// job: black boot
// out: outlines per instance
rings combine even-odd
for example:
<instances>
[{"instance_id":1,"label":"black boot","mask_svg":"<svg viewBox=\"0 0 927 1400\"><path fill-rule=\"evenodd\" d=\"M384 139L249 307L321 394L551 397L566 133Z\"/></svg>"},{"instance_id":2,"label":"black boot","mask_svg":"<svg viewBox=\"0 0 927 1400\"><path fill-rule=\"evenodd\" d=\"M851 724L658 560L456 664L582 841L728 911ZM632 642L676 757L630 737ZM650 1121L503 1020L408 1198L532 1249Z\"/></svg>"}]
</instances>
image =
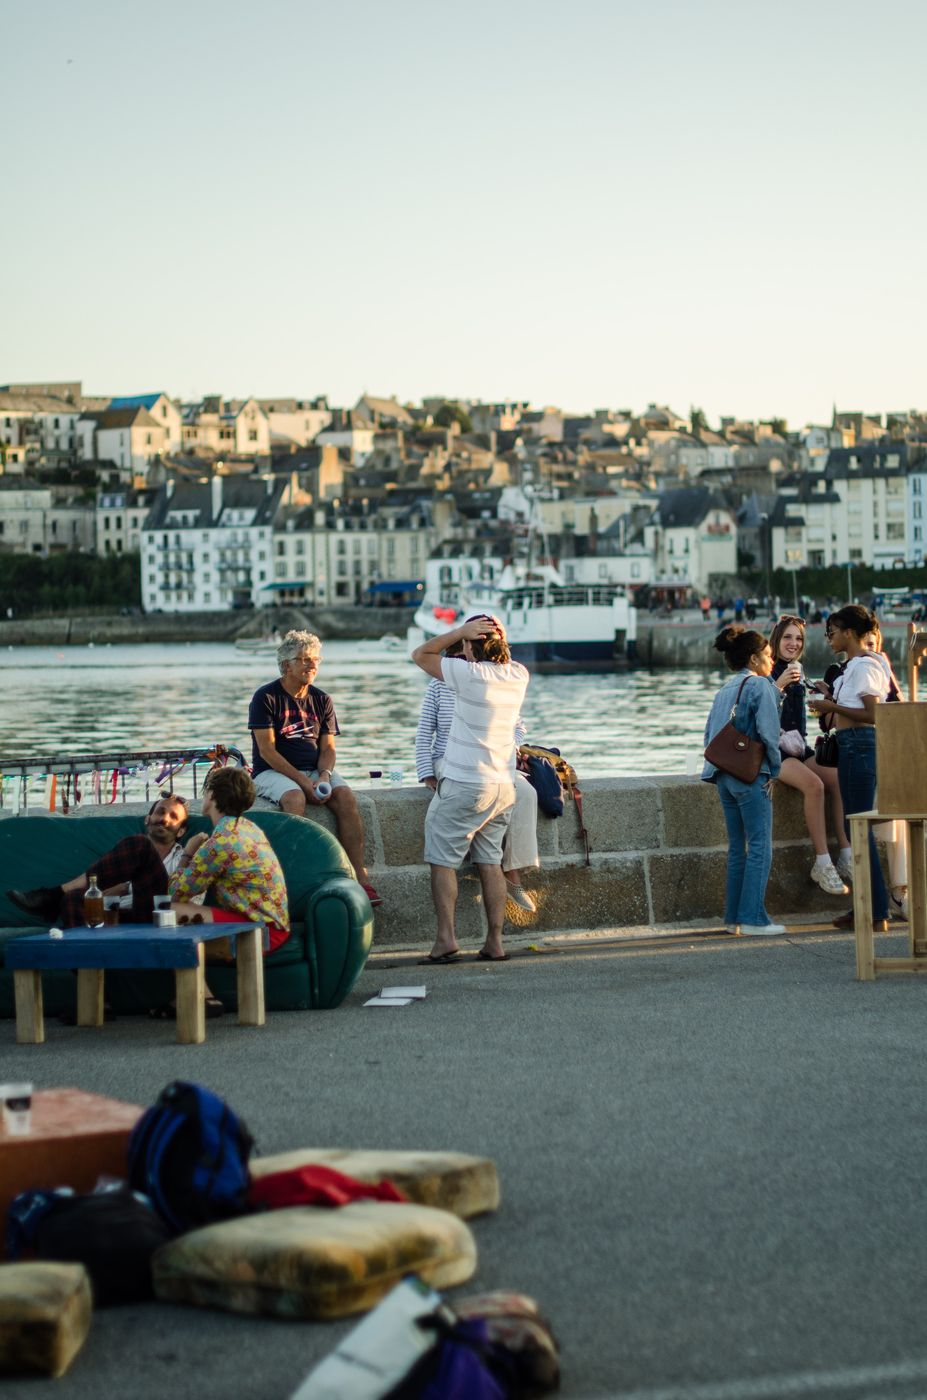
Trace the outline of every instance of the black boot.
<instances>
[{"instance_id":1,"label":"black boot","mask_svg":"<svg viewBox=\"0 0 927 1400\"><path fill-rule=\"evenodd\" d=\"M13 890L6 891L6 896L9 901L28 914L38 914L50 919L55 918L59 912L63 895L63 890L59 887L40 887L27 891Z\"/></svg>"}]
</instances>

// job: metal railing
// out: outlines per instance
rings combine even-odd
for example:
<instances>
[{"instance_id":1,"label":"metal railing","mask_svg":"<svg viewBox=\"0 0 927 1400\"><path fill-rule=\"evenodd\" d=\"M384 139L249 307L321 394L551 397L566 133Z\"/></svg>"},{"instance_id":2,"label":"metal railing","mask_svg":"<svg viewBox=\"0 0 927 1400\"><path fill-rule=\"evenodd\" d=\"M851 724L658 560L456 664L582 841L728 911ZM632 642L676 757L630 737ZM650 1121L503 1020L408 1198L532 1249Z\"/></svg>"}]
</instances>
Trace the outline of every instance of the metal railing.
<instances>
[{"instance_id":1,"label":"metal railing","mask_svg":"<svg viewBox=\"0 0 927 1400\"><path fill-rule=\"evenodd\" d=\"M165 795L184 795L179 788L191 789L194 800L201 794L203 772L230 764L247 767L240 749L218 743L207 747L134 751L110 751L91 753L17 756L0 759L0 810L24 812L30 808L67 813L83 805L104 807L136 800L152 802Z\"/></svg>"}]
</instances>

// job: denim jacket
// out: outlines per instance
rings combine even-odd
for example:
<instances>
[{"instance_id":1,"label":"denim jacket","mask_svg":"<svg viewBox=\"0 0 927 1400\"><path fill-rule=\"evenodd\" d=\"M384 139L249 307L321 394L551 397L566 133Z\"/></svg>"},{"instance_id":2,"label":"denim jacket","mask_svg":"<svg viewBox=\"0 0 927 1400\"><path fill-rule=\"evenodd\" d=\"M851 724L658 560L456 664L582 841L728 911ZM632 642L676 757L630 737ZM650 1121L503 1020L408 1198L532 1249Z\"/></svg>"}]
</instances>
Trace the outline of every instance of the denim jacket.
<instances>
[{"instance_id":1,"label":"denim jacket","mask_svg":"<svg viewBox=\"0 0 927 1400\"><path fill-rule=\"evenodd\" d=\"M758 739L765 745L766 753L759 773L768 778L778 777L782 759L779 751L781 692L769 678L758 676L747 668L733 676L721 687L714 700L705 728L704 741L706 746L730 720L730 713L741 685L747 677L733 722L738 729L749 737ZM703 781L715 782L721 770L706 760L701 777Z\"/></svg>"}]
</instances>

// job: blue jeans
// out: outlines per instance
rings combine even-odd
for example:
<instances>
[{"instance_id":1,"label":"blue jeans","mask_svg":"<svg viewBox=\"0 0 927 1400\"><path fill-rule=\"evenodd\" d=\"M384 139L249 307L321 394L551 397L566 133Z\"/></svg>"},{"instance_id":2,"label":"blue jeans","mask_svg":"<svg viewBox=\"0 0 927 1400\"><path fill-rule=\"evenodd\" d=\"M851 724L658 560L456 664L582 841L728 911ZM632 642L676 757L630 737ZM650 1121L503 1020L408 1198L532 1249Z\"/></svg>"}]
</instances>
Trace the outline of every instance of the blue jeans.
<instances>
[{"instance_id":1,"label":"blue jeans","mask_svg":"<svg viewBox=\"0 0 927 1400\"><path fill-rule=\"evenodd\" d=\"M720 771L716 782L727 828L729 843L725 914L725 923L764 926L772 922L765 908L765 894L772 861L772 800L767 788L768 776L761 773L751 785Z\"/></svg>"},{"instance_id":2,"label":"blue jeans","mask_svg":"<svg viewBox=\"0 0 927 1400\"><path fill-rule=\"evenodd\" d=\"M838 756L838 783L846 815L871 809L875 808L876 790L876 761L875 728L869 726L837 730ZM869 839L873 920L879 921L888 918L888 899L874 836L870 826Z\"/></svg>"}]
</instances>

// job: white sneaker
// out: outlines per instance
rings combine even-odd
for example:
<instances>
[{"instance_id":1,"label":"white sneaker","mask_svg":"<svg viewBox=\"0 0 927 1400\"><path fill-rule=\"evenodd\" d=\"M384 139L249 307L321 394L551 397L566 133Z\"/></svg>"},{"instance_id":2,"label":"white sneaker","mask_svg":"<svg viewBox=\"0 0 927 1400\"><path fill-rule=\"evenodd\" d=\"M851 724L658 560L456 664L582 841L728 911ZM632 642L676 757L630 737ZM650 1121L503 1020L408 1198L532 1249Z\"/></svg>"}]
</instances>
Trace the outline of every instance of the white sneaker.
<instances>
[{"instance_id":1,"label":"white sneaker","mask_svg":"<svg viewBox=\"0 0 927 1400\"><path fill-rule=\"evenodd\" d=\"M811 867L810 878L827 894L839 896L844 896L850 892L844 883L838 871L831 862L825 865L820 865L816 863Z\"/></svg>"},{"instance_id":2,"label":"white sneaker","mask_svg":"<svg viewBox=\"0 0 927 1400\"><path fill-rule=\"evenodd\" d=\"M838 876L844 880L850 886L853 881L853 866L851 857L845 857L841 856L838 859L835 866Z\"/></svg>"},{"instance_id":3,"label":"white sneaker","mask_svg":"<svg viewBox=\"0 0 927 1400\"><path fill-rule=\"evenodd\" d=\"M536 904L533 898L521 884L514 884L507 881L507 896L517 907L532 913L536 912Z\"/></svg>"},{"instance_id":4,"label":"white sneaker","mask_svg":"<svg viewBox=\"0 0 927 1400\"><path fill-rule=\"evenodd\" d=\"M768 936L781 935L786 933L786 927L781 924L771 923L764 926L755 926L743 924L739 927L743 936Z\"/></svg>"}]
</instances>

